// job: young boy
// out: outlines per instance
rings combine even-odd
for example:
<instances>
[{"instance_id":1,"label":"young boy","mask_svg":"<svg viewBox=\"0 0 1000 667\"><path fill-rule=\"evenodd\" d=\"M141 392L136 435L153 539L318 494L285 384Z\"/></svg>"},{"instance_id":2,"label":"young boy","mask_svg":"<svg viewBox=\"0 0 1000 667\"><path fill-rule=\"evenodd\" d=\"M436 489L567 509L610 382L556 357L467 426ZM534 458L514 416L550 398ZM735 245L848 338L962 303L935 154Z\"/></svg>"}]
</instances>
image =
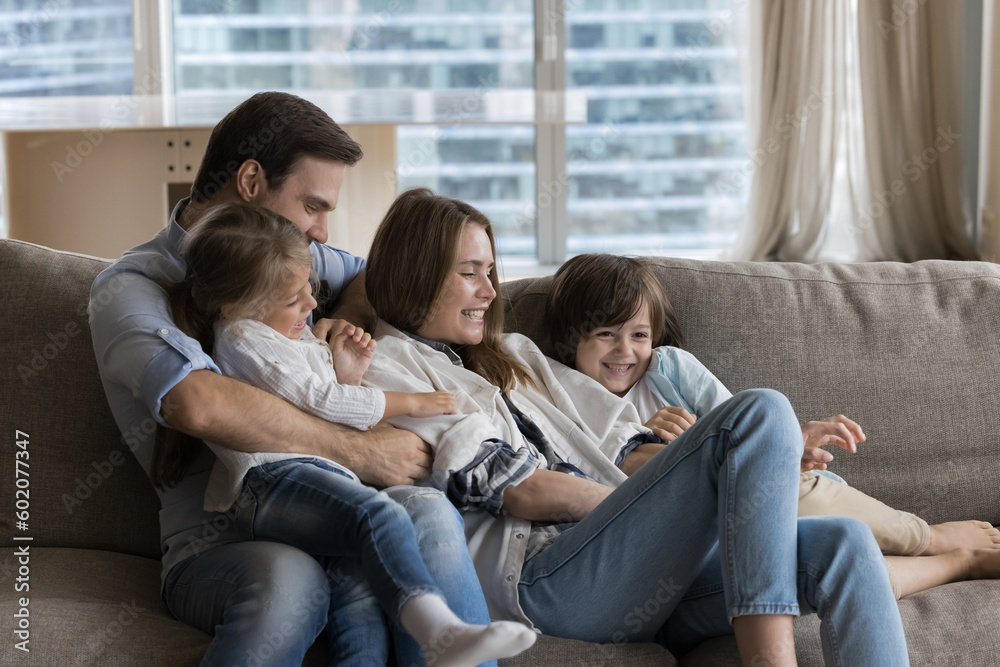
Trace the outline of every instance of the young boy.
<instances>
[{"instance_id":1,"label":"young boy","mask_svg":"<svg viewBox=\"0 0 1000 667\"><path fill-rule=\"evenodd\" d=\"M683 339L676 314L653 271L640 260L604 254L579 255L564 263L556 273L546 306L546 326L560 361L589 376L636 407L641 421L667 444L683 433L693 422L733 396L727 388L690 353L680 349ZM847 485L842 479L823 470L826 464L804 461L800 487L799 516L841 515L856 518L868 524L884 554L923 558L887 558L896 598L936 585L961 579L1000 577L1000 531L983 521L951 522L932 526L911 513L896 510ZM862 429L846 418L838 419L863 441Z\"/></svg>"}]
</instances>

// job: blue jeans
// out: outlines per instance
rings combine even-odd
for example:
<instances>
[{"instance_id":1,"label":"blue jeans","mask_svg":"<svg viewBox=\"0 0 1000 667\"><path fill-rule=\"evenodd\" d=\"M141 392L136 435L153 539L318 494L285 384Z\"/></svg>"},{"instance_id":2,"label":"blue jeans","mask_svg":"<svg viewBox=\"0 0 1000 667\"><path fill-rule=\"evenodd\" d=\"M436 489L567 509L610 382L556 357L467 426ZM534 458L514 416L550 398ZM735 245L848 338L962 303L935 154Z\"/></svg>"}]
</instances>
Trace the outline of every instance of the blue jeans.
<instances>
[{"instance_id":1,"label":"blue jeans","mask_svg":"<svg viewBox=\"0 0 1000 667\"><path fill-rule=\"evenodd\" d=\"M202 665L300 665L305 652L325 626L330 639L330 665L385 665L388 655L389 636L380 606L369 585L359 559L330 556L313 557L296 548L275 542L257 541L225 544L185 560L168 572L164 595L170 610L180 620L215 636ZM464 540L464 529L460 516L441 493L429 488L393 487L384 491L404 508L416 532L417 545L433 584L442 592L451 609L467 623L487 624L490 618ZM396 659L400 667L425 664L419 646L406 632L395 632ZM298 510L290 507L295 523L301 518Z\"/></svg>"},{"instance_id":2,"label":"blue jeans","mask_svg":"<svg viewBox=\"0 0 1000 667\"><path fill-rule=\"evenodd\" d=\"M801 429L785 396L770 390L754 390L740 393L702 418L621 485L584 520L561 534L552 544L525 564L519 584L520 605L542 633L599 642L658 640L680 654L706 638L731 633L731 618L751 614L820 613L825 659L831 665L908 665L902 625L883 558L868 528L859 522L841 517L797 519Z\"/></svg>"}]
</instances>

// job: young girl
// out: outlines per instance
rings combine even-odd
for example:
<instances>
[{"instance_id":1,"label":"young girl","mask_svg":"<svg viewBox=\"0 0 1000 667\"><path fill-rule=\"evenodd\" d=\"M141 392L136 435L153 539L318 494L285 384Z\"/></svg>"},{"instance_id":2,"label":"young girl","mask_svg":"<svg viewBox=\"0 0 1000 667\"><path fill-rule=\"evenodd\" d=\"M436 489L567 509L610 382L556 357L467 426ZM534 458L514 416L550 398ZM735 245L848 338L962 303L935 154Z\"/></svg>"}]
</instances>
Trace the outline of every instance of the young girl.
<instances>
[{"instance_id":1,"label":"young girl","mask_svg":"<svg viewBox=\"0 0 1000 667\"><path fill-rule=\"evenodd\" d=\"M674 310L654 273L638 259L601 254L580 255L565 262L556 273L546 304L545 325L561 361L585 374L636 407L641 422L668 443L703 416L733 396L725 386L691 354L681 349L682 335ZM965 579L1000 577L1000 531L983 521L953 522L931 526L913 514L895 510L847 485L840 478L824 471L826 464L804 459L799 496L799 516L841 515L856 518L868 524L887 558L896 598L939 584ZM865 440L859 426L844 417L837 418L858 442Z\"/></svg>"},{"instance_id":2,"label":"young girl","mask_svg":"<svg viewBox=\"0 0 1000 667\"><path fill-rule=\"evenodd\" d=\"M213 209L185 240L186 276L181 283L167 287L173 315L180 328L211 350L222 372L280 396L314 416L365 430L384 418L399 416L423 417L454 413L455 397L445 392L418 393L383 392L358 386L372 358L376 342L363 330L346 323L328 344L314 336L306 324L315 303L310 282L312 260L308 240L290 221L269 211L244 204L226 204ZM386 613L421 644L429 662L436 665L475 665L488 660L516 655L534 643L535 634L519 623L500 622L485 626L465 624L451 611L433 583L418 550L416 532L404 509L384 494L362 484L352 472L333 461L290 453L244 453L208 443L218 457L205 497L206 511L234 511L236 523L247 539L283 542L316 556L359 558L372 589ZM169 462L184 460L176 439L157 443L153 466L161 481L169 481Z\"/></svg>"}]
</instances>

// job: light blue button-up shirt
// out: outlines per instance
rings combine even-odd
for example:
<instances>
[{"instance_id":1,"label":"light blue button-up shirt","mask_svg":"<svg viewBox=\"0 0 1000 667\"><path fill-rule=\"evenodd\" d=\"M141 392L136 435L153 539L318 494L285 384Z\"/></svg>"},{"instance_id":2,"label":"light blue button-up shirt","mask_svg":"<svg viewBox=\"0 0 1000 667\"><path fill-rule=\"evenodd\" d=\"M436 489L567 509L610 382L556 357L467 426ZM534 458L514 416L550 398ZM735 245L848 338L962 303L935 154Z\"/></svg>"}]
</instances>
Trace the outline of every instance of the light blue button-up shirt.
<instances>
[{"instance_id":1,"label":"light blue button-up shirt","mask_svg":"<svg viewBox=\"0 0 1000 667\"><path fill-rule=\"evenodd\" d=\"M162 283L181 281L186 270L180 247L186 234L177 221L190 200L184 198L173 211L166 228L148 242L130 250L94 280L89 307L90 325L99 371L112 413L131 451L148 474L151 461L157 423L166 425L161 414L165 395L192 371L206 369L219 372L217 365L197 341L185 335L173 324ZM209 548L238 540L231 514L204 512L202 504L215 457L205 445L198 458L178 485L165 491L157 489L162 504L160 518L163 576L177 563ZM365 260L323 244L311 243L313 266L319 279L328 283L335 297L362 269Z\"/></svg>"}]
</instances>

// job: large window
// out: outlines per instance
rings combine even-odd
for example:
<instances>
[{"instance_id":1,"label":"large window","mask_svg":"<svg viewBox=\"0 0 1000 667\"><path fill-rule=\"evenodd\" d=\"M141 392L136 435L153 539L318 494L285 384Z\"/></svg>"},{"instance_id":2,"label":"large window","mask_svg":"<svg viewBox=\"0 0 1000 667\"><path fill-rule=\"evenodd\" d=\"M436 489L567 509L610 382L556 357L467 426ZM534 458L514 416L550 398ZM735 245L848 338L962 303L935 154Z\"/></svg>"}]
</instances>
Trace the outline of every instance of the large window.
<instances>
[{"instance_id":1,"label":"large window","mask_svg":"<svg viewBox=\"0 0 1000 667\"><path fill-rule=\"evenodd\" d=\"M643 0L628 3L628 11L614 0L592 0L566 3L566 81L568 90L584 90L589 104L587 125L566 127L566 154L569 189L566 252L572 254L599 251L627 254L676 254L711 255L729 246L734 239L746 194L742 181L734 178L734 170L746 160L739 71L728 0Z\"/></svg>"},{"instance_id":2,"label":"large window","mask_svg":"<svg viewBox=\"0 0 1000 667\"><path fill-rule=\"evenodd\" d=\"M262 89L281 89L293 92L349 91L351 111L372 119L419 116L413 91L435 90L429 115L455 119L447 125L401 125L398 130L398 189L425 186L446 195L466 200L483 210L495 223L502 254L535 256L534 194L535 190L534 128L530 125L468 125L464 111L483 103L483 96L494 90L531 90L533 86L533 16L531 0L427 2L344 2L335 15L326 2L230 2L223 10L214 0L181 0L175 4L174 33L175 85L177 95L193 97L238 91L245 96ZM375 107L364 92L379 92Z\"/></svg>"},{"instance_id":3,"label":"large window","mask_svg":"<svg viewBox=\"0 0 1000 667\"><path fill-rule=\"evenodd\" d=\"M128 0L59 0L55 2L40 2L36 0L0 0L0 97L74 96L124 94L133 90L132 2ZM0 237L7 237L7 228L3 213L4 165L0 165Z\"/></svg>"},{"instance_id":4,"label":"large window","mask_svg":"<svg viewBox=\"0 0 1000 667\"><path fill-rule=\"evenodd\" d=\"M21 0L0 0L0 96L9 97L92 95L130 93L133 87L132 1L128 0L63 0L48 2Z\"/></svg>"},{"instance_id":5,"label":"large window","mask_svg":"<svg viewBox=\"0 0 1000 667\"><path fill-rule=\"evenodd\" d=\"M166 45L161 81L184 108L198 108L199 101L229 95L235 100L268 88L308 95L324 92L342 100L350 117L375 121L405 118L397 134L398 189L422 186L472 202L495 221L502 254L555 265L570 255L597 250L633 254L681 254L711 257L732 243L746 201L746 181L735 174L746 159L738 61L733 43L734 20L729 0L223 0L171 0L168 15L139 0L60 0L50 3L0 0L0 33L9 37L0 47L0 96L128 94L144 65L138 44L133 58L133 21L142 40L152 34ZM586 122L563 125L482 123L464 112L494 90L533 95L536 90L576 95L586 100Z\"/></svg>"}]
</instances>

